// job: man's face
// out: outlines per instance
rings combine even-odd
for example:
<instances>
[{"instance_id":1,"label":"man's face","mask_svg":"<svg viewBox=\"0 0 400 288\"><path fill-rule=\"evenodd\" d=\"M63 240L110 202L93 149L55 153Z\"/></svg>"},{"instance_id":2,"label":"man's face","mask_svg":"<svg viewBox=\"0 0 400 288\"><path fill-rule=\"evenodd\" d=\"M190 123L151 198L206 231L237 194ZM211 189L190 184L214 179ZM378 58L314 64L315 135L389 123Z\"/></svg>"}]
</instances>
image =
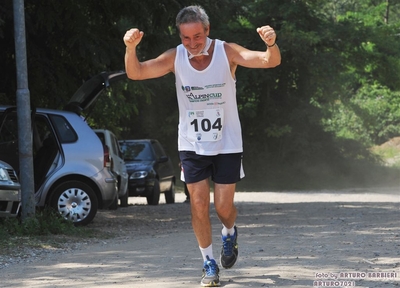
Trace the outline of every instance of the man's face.
<instances>
[{"instance_id":1,"label":"man's face","mask_svg":"<svg viewBox=\"0 0 400 288\"><path fill-rule=\"evenodd\" d=\"M196 55L200 53L206 44L206 40L209 34L209 28L205 29L201 23L197 22L195 23L186 23L180 25L180 35L182 42L184 46L191 54Z\"/></svg>"}]
</instances>

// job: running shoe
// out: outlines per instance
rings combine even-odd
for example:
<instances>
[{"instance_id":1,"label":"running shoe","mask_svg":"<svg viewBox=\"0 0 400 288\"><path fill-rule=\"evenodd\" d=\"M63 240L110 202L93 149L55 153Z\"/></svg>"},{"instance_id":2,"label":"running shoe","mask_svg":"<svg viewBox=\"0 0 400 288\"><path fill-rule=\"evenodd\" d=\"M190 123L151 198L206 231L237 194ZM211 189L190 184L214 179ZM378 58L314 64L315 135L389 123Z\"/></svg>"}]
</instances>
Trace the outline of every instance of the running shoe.
<instances>
[{"instance_id":1,"label":"running shoe","mask_svg":"<svg viewBox=\"0 0 400 288\"><path fill-rule=\"evenodd\" d=\"M201 280L201 286L204 287L216 287L220 286L219 275L219 269L217 264L214 259L210 259L207 255L207 260L204 262L202 279Z\"/></svg>"},{"instance_id":2,"label":"running shoe","mask_svg":"<svg viewBox=\"0 0 400 288\"><path fill-rule=\"evenodd\" d=\"M235 225L234 229L235 231L233 235L228 234L227 236L222 236L222 245L220 261L222 267L226 269L230 268L236 263L238 255L238 248L237 237L238 235L237 228Z\"/></svg>"}]
</instances>

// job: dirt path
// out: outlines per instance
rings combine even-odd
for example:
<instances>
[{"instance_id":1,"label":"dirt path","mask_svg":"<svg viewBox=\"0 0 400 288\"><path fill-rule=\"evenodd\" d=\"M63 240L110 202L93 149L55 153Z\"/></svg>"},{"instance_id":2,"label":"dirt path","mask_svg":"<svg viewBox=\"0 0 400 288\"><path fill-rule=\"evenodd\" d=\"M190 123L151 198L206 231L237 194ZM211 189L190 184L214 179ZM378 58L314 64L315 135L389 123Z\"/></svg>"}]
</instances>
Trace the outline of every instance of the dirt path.
<instances>
[{"instance_id":1,"label":"dirt path","mask_svg":"<svg viewBox=\"0 0 400 288\"><path fill-rule=\"evenodd\" d=\"M240 259L233 269L221 271L220 275L222 287L336 287L400 287L400 193L400 189L359 190L335 192L279 193L237 193L236 200L239 213L237 224L239 231L239 247ZM191 227L189 205L182 203L185 196L181 193L177 195L177 204L153 206L142 205L144 199L131 198L129 207L111 211L103 211L98 214L93 225L120 235L114 239L102 240L95 243L83 243L73 249L56 253L45 253L34 259L0 269L0 287L133 287L138 288L179 287L199 287L202 261ZM220 226L213 210L212 217L214 236L214 253L217 258L220 245Z\"/></svg>"}]
</instances>

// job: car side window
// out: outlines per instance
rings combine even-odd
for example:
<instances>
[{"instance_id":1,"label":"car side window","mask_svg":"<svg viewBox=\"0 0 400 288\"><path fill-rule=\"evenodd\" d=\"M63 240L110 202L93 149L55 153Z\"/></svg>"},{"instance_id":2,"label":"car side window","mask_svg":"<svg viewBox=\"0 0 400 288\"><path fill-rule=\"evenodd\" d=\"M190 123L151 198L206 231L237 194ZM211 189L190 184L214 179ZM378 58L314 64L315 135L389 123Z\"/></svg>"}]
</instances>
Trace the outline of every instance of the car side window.
<instances>
[{"instance_id":1,"label":"car side window","mask_svg":"<svg viewBox=\"0 0 400 288\"><path fill-rule=\"evenodd\" d=\"M6 115L3 124L0 131L0 159L12 165L15 170L19 171L19 155L18 138L17 113L10 113ZM39 149L47 143L55 143L54 133L47 118L43 116L36 114L32 120L32 151L34 158L37 154Z\"/></svg>"},{"instance_id":2,"label":"car side window","mask_svg":"<svg viewBox=\"0 0 400 288\"><path fill-rule=\"evenodd\" d=\"M100 132L96 132L96 134L99 138L103 145L106 145L105 141L105 137L104 133Z\"/></svg>"},{"instance_id":3,"label":"car side window","mask_svg":"<svg viewBox=\"0 0 400 288\"><path fill-rule=\"evenodd\" d=\"M118 140L117 142L118 150L118 154L121 159L124 159L123 151L122 150L121 145L120 147Z\"/></svg>"},{"instance_id":4,"label":"car side window","mask_svg":"<svg viewBox=\"0 0 400 288\"><path fill-rule=\"evenodd\" d=\"M57 115L50 115L50 117L54 125L61 142L64 143L69 143L76 142L78 138L76 133L70 124L64 117Z\"/></svg>"},{"instance_id":5,"label":"car side window","mask_svg":"<svg viewBox=\"0 0 400 288\"><path fill-rule=\"evenodd\" d=\"M47 118L39 115L35 115L35 120L33 125L33 135L34 141L36 137L40 142L40 143L44 141L46 138L53 137L53 133L54 133L51 128L50 124Z\"/></svg>"},{"instance_id":6,"label":"car side window","mask_svg":"<svg viewBox=\"0 0 400 288\"><path fill-rule=\"evenodd\" d=\"M110 134L111 139L112 151L113 151L117 154L119 155L119 147L116 140L115 136L112 134Z\"/></svg>"},{"instance_id":7,"label":"car side window","mask_svg":"<svg viewBox=\"0 0 400 288\"><path fill-rule=\"evenodd\" d=\"M163 149L159 142L152 142L153 149L156 155L157 159L159 159L163 156L165 156L164 150Z\"/></svg>"}]
</instances>

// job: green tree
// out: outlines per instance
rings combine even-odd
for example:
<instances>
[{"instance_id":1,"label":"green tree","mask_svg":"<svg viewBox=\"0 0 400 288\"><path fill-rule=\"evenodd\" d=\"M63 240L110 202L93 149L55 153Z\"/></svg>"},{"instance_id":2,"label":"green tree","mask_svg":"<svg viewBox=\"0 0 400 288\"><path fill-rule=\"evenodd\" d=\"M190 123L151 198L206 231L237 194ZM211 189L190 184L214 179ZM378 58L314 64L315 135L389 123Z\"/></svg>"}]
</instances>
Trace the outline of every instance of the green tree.
<instances>
[{"instance_id":1,"label":"green tree","mask_svg":"<svg viewBox=\"0 0 400 288\"><path fill-rule=\"evenodd\" d=\"M342 89L340 94L336 95L331 103L325 107L330 112L324 122L328 130L334 131L338 136L350 139L356 139L367 145L380 144L399 134L397 127L400 110L396 102L400 88L400 84L398 80L400 76L400 43L399 39L400 21L399 16L400 4L393 1L377 1L365 0L352 2L351 6L347 1L337 1L343 4L342 9L335 15L337 23L352 27L352 35L350 41L354 46L347 45L346 49L340 53L346 61L346 68L343 72L344 80L341 85ZM393 15L389 20L389 15Z\"/></svg>"},{"instance_id":2,"label":"green tree","mask_svg":"<svg viewBox=\"0 0 400 288\"><path fill-rule=\"evenodd\" d=\"M400 135L400 92L394 92L387 88L374 85L365 85L357 91L357 93L345 103L337 101L332 108L335 112L327 125L340 137L357 140L358 142L369 144L370 147L376 144L381 144L393 137Z\"/></svg>"},{"instance_id":3,"label":"green tree","mask_svg":"<svg viewBox=\"0 0 400 288\"><path fill-rule=\"evenodd\" d=\"M211 37L238 43L250 49L265 50L265 46L255 31L258 26L269 24L276 29L282 54L282 64L274 69L261 70L238 68L237 73L238 102L243 129L246 162L251 164L246 167L249 182L269 180L268 185L292 182L295 188L300 182L307 183L316 175L333 182L339 177L351 176L348 160L369 159L364 145L376 141L380 142L396 133L398 109L396 105L400 82L399 16L400 4L393 0L320 0L304 1L282 0L259 0L250 2L242 0L206 0L201 3L211 18ZM148 1L76 1L61 1L40 0L26 2L27 43L29 82L33 107L62 108L84 80L102 71L124 69L124 46L122 38L127 28L138 27L146 33L138 49L139 59L149 59L181 43L174 24L177 12L184 6L193 4L190 0ZM93 127L111 129L121 138L157 138L166 145L170 155L177 156L176 138L178 117L173 74L158 79L142 81L127 81L103 95L89 115L88 121ZM0 62L4 72L0 78L0 100L2 104L13 104L15 97L15 70L12 7L12 1L2 1L0 5ZM377 94L385 94L385 101L377 102ZM373 111L373 105L379 105L379 111ZM356 138L355 132L364 136Z\"/></svg>"}]
</instances>

